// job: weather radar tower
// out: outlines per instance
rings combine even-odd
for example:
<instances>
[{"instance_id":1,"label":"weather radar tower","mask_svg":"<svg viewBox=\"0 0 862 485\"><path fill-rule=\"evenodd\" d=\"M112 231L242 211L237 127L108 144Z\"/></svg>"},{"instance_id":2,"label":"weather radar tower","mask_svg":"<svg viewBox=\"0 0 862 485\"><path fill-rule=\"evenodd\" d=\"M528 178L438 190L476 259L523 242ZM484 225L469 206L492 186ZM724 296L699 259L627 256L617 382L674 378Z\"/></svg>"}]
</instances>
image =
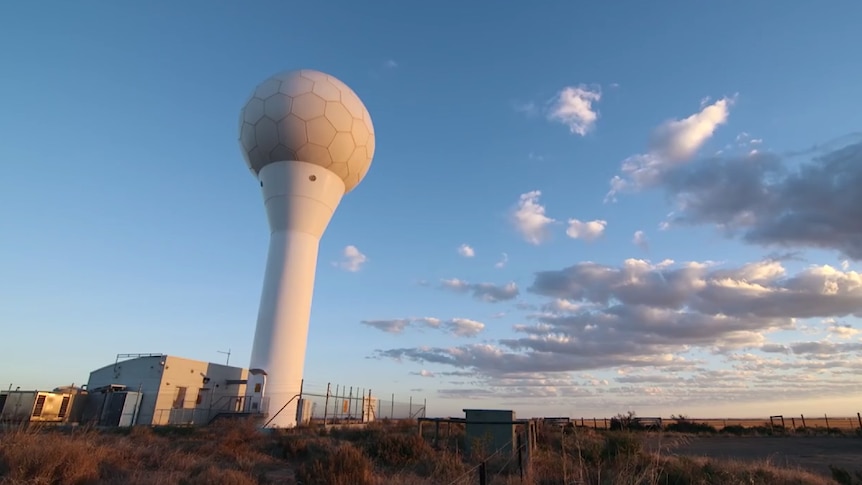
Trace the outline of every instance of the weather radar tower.
<instances>
[{"instance_id":1,"label":"weather radar tower","mask_svg":"<svg viewBox=\"0 0 862 485\"><path fill-rule=\"evenodd\" d=\"M315 70L300 70L276 74L257 86L241 111L240 120L240 141L249 168L259 180L271 234L250 365L249 391L253 401L268 415L270 427L294 427L304 364L313 291L320 239L344 194L356 187L366 174L371 164L375 147L374 131L370 114L354 91L333 76Z\"/></svg>"}]
</instances>

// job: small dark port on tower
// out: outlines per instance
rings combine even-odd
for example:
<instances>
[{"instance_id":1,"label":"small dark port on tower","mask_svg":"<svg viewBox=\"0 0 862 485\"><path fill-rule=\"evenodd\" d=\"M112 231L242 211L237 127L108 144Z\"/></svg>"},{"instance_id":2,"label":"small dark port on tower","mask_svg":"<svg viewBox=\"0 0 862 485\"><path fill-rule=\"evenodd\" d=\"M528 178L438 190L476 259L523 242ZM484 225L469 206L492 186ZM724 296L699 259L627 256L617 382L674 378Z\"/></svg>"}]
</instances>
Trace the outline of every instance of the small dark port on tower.
<instances>
[{"instance_id":1,"label":"small dark port on tower","mask_svg":"<svg viewBox=\"0 0 862 485\"><path fill-rule=\"evenodd\" d=\"M313 182L314 181L316 180L316 175L310 175L309 178L309 180Z\"/></svg>"}]
</instances>

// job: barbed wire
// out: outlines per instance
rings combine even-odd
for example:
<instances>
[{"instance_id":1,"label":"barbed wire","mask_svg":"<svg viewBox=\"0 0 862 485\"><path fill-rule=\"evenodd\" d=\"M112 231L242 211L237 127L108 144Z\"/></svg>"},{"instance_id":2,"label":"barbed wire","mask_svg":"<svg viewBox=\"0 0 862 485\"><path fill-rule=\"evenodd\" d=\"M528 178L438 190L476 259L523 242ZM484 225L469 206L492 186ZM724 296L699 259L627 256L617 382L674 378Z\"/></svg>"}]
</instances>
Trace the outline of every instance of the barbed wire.
<instances>
[{"instance_id":1,"label":"barbed wire","mask_svg":"<svg viewBox=\"0 0 862 485\"><path fill-rule=\"evenodd\" d=\"M503 451L507 447L513 443L515 439L513 438L505 444L498 448L495 452L488 456L482 459L479 464L470 469L466 472L447 485L455 485L463 479L467 477L476 470L492 458ZM509 461L511 461L512 457L510 457ZM507 460L506 466L508 464Z\"/></svg>"}]
</instances>

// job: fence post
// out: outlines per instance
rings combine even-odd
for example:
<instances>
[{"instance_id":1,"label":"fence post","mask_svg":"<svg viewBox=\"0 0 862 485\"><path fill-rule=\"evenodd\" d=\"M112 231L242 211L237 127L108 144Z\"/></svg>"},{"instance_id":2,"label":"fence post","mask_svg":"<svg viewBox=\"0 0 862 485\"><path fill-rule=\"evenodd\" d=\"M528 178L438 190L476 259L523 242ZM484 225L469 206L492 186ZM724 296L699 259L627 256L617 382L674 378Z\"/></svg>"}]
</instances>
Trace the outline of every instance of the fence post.
<instances>
[{"instance_id":1,"label":"fence post","mask_svg":"<svg viewBox=\"0 0 862 485\"><path fill-rule=\"evenodd\" d=\"M390 419L394 419L394 393L392 393L391 396L390 416Z\"/></svg>"},{"instance_id":2,"label":"fence post","mask_svg":"<svg viewBox=\"0 0 862 485\"><path fill-rule=\"evenodd\" d=\"M425 398L423 399L423 403L422 416L423 418L427 416L427 398Z\"/></svg>"},{"instance_id":3,"label":"fence post","mask_svg":"<svg viewBox=\"0 0 862 485\"><path fill-rule=\"evenodd\" d=\"M804 415L802 414L800 414L803 428L807 428L805 421Z\"/></svg>"},{"instance_id":4,"label":"fence post","mask_svg":"<svg viewBox=\"0 0 862 485\"><path fill-rule=\"evenodd\" d=\"M326 426L327 422L328 410L328 406L330 394L330 383L327 383L326 397L325 402L324 412L323 423L324 429Z\"/></svg>"},{"instance_id":5,"label":"fence post","mask_svg":"<svg viewBox=\"0 0 862 485\"><path fill-rule=\"evenodd\" d=\"M828 417L825 413L824 415L825 420L826 424L826 429L828 434L829 428L829 424Z\"/></svg>"},{"instance_id":6,"label":"fence post","mask_svg":"<svg viewBox=\"0 0 862 485\"><path fill-rule=\"evenodd\" d=\"M487 485L486 467L486 463L484 461L480 463L479 470L479 484L482 485Z\"/></svg>"},{"instance_id":7,"label":"fence post","mask_svg":"<svg viewBox=\"0 0 862 485\"><path fill-rule=\"evenodd\" d=\"M334 396L333 404L334 402L333 413L333 419L337 419L338 400L339 392L339 386L337 383L335 392L333 398Z\"/></svg>"},{"instance_id":8,"label":"fence post","mask_svg":"<svg viewBox=\"0 0 862 485\"><path fill-rule=\"evenodd\" d=\"M413 417L412 414L412 396L410 396L409 399L409 404L408 419Z\"/></svg>"},{"instance_id":9,"label":"fence post","mask_svg":"<svg viewBox=\"0 0 862 485\"><path fill-rule=\"evenodd\" d=\"M862 414L859 413L861 412L857 412L857 418L859 425L861 431L862 429Z\"/></svg>"},{"instance_id":10,"label":"fence post","mask_svg":"<svg viewBox=\"0 0 862 485\"><path fill-rule=\"evenodd\" d=\"M517 441L518 451L517 449L519 472L520 476L520 480L523 484L524 480L523 454L522 452L523 442L521 432L517 436ZM529 433L529 431L525 430L526 433Z\"/></svg>"}]
</instances>

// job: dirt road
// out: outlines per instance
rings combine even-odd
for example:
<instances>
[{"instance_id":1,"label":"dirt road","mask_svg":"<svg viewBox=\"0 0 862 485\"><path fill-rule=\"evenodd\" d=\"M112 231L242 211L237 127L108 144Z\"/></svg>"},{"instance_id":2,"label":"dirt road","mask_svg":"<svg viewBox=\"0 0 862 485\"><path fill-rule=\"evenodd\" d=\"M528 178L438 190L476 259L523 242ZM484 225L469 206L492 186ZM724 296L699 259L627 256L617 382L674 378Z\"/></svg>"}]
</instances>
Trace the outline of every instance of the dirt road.
<instances>
[{"instance_id":1,"label":"dirt road","mask_svg":"<svg viewBox=\"0 0 862 485\"><path fill-rule=\"evenodd\" d=\"M752 436L745 437L731 436L699 436L691 438L689 442L677 445L663 446L665 452L686 456L705 456L715 458L726 458L747 461L768 461L776 465L798 467L822 474L830 474L829 464L851 470L862 470L862 439L855 437L832 437L790 436L786 437ZM655 442L649 446L655 450Z\"/></svg>"}]
</instances>

